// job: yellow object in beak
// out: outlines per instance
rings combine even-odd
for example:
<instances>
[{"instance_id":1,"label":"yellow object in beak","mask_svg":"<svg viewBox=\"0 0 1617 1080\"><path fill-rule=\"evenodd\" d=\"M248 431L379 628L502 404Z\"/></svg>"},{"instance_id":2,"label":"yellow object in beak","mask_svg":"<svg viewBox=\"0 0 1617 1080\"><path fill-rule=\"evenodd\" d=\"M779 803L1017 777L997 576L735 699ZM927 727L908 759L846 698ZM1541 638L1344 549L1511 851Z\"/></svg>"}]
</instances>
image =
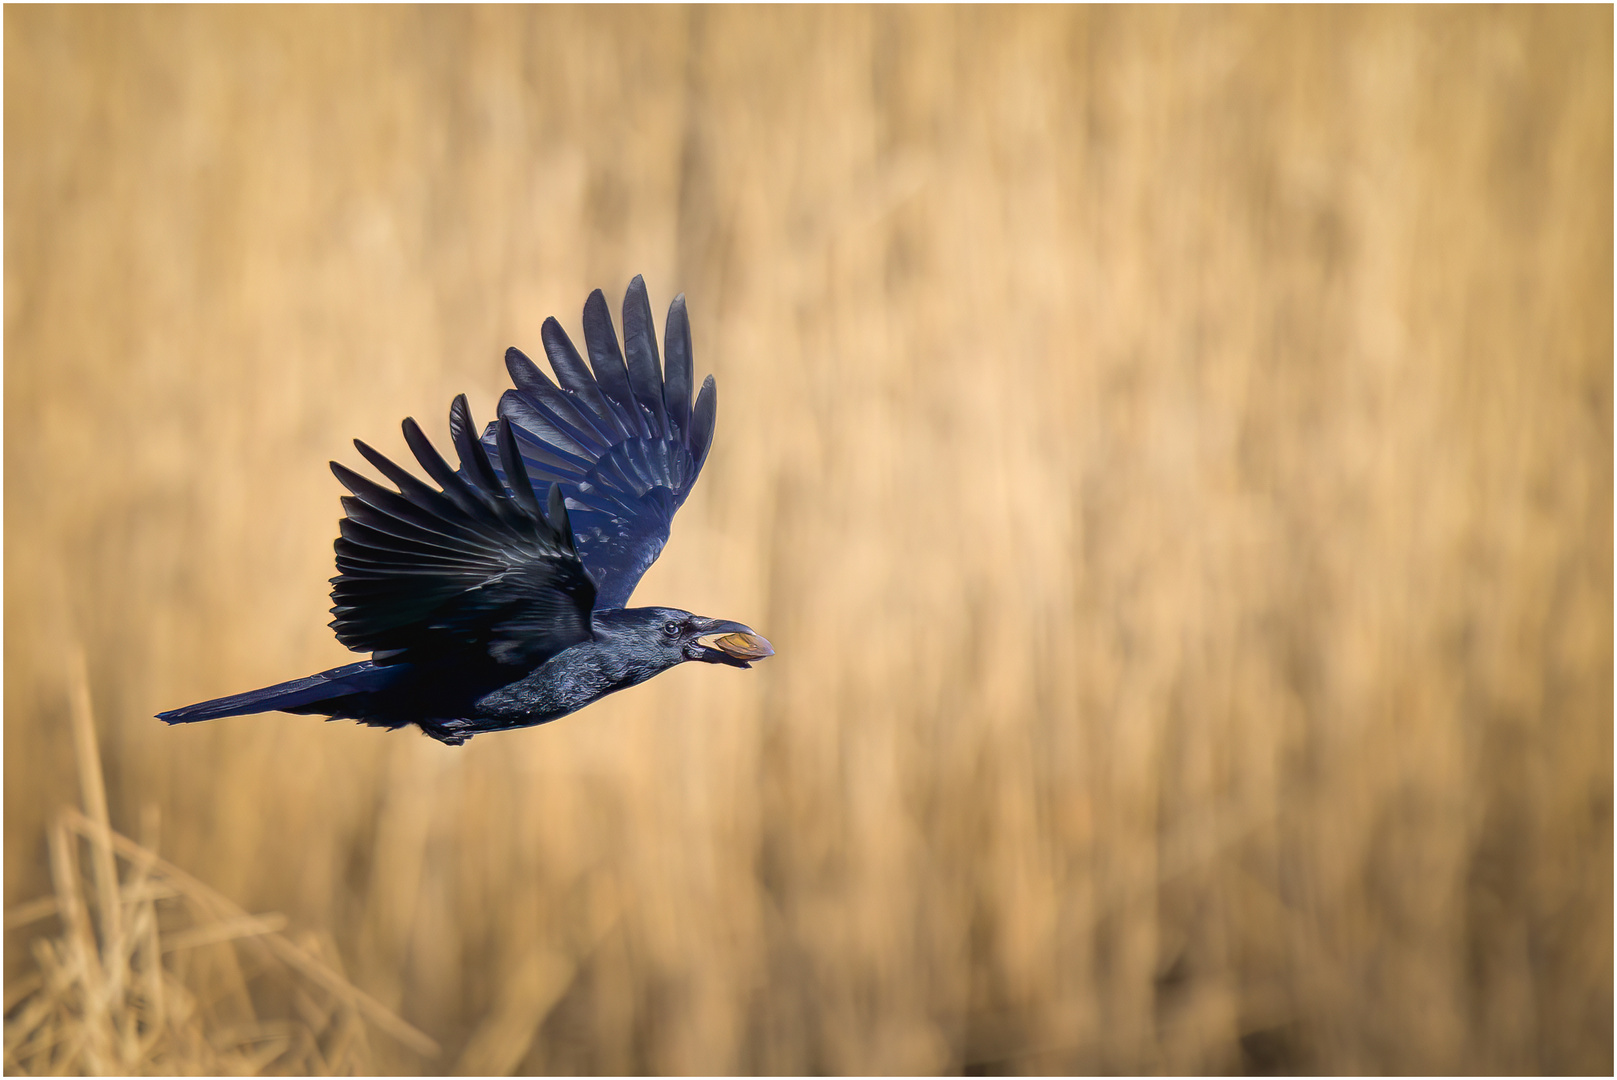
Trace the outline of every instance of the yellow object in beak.
<instances>
[{"instance_id":1,"label":"yellow object in beak","mask_svg":"<svg viewBox=\"0 0 1617 1080\"><path fill-rule=\"evenodd\" d=\"M714 640L712 645L733 658L750 661L775 655L770 643L758 634L737 632L724 635Z\"/></svg>"}]
</instances>

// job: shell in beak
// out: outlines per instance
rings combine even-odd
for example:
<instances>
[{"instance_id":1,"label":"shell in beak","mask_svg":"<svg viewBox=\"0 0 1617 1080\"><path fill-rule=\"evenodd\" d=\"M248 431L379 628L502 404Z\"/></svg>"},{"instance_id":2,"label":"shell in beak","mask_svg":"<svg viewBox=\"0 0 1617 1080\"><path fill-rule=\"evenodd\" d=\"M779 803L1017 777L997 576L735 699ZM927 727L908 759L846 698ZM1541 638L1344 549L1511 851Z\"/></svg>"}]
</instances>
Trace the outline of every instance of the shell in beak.
<instances>
[{"instance_id":1,"label":"shell in beak","mask_svg":"<svg viewBox=\"0 0 1617 1080\"><path fill-rule=\"evenodd\" d=\"M774 650L769 642L759 634L748 632L733 632L718 637L709 642L703 638L704 643L718 649L733 658L745 661L753 661L774 655Z\"/></svg>"}]
</instances>

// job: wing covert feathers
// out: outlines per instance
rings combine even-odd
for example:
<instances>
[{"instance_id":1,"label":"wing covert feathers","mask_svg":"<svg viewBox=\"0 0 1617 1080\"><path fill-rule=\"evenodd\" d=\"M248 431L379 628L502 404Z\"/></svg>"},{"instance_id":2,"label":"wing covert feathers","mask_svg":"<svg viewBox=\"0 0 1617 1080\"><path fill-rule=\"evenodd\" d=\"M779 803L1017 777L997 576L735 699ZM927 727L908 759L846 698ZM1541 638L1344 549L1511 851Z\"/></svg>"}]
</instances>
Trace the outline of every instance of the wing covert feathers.
<instances>
[{"instance_id":1,"label":"wing covert feathers","mask_svg":"<svg viewBox=\"0 0 1617 1080\"><path fill-rule=\"evenodd\" d=\"M565 507L552 498L547 515L528 479L513 427L504 420L492 426L494 450L479 442L464 395L451 407L450 428L462 467L458 472L443 459L411 418L403 422L405 438L420 465L442 490L436 490L364 443L355 441L360 453L399 489L394 492L333 461L332 471L351 494L342 499L345 515L336 544L338 576L333 579L333 629L346 647L379 654L378 663L421 662L454 652L482 652L497 663L531 666L588 637L595 590L578 555ZM508 493L496 472L495 457L505 472L524 483Z\"/></svg>"},{"instance_id":2,"label":"wing covert feathers","mask_svg":"<svg viewBox=\"0 0 1617 1080\"><path fill-rule=\"evenodd\" d=\"M625 607L637 582L665 545L674 514L692 490L711 446L716 418L716 385L708 375L692 406L693 356L685 296L677 296L668 310L660 359L651 306L642 277L634 277L623 304L624 345L621 351L604 295L597 289L584 304L583 323L588 365L555 318L545 319L541 334L554 382L518 349L508 349L505 361L515 387L501 397L498 414L511 428L511 456L497 424L486 429L482 440L499 480L514 491L520 484L518 464L537 498L559 489L569 513L578 553L596 586L596 608Z\"/></svg>"}]
</instances>

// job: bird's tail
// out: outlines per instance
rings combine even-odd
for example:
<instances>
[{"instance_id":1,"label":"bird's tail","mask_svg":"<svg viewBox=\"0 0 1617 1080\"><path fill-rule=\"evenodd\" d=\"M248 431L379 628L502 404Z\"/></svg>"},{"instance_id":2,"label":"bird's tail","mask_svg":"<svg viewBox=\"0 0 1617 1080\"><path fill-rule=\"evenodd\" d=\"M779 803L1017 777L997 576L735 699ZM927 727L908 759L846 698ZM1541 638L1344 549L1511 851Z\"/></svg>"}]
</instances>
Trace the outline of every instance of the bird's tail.
<instances>
[{"instance_id":1,"label":"bird's tail","mask_svg":"<svg viewBox=\"0 0 1617 1080\"><path fill-rule=\"evenodd\" d=\"M230 716L276 711L324 714L330 716L354 716L353 707L372 693L389 685L402 673L401 666L378 665L367 660L298 679L157 714L158 718L170 724L197 722Z\"/></svg>"}]
</instances>

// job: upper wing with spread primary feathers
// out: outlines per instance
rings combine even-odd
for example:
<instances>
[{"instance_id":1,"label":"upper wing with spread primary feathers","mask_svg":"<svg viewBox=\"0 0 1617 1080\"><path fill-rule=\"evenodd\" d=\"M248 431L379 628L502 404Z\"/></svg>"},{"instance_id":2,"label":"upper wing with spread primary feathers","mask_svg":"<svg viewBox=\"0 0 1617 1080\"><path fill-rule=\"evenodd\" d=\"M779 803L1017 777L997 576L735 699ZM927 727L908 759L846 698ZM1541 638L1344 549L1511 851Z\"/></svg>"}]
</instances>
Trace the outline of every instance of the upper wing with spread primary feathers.
<instances>
[{"instance_id":1,"label":"upper wing with spread primary feathers","mask_svg":"<svg viewBox=\"0 0 1617 1080\"><path fill-rule=\"evenodd\" d=\"M335 546L339 576L333 578L333 628L342 644L359 651L374 651L381 662L416 662L455 652L485 653L496 662L530 668L589 636L595 590L579 558L560 489L550 489L547 514L526 475L513 426L502 420L491 428L491 449L479 444L464 394L452 404L449 426L462 465L459 472L441 457L412 418L403 422L404 436L423 469L442 489L435 489L362 442L354 443L370 463L399 488L393 492L333 461L334 474L352 494L342 499L345 514ZM495 467L518 482L506 492Z\"/></svg>"},{"instance_id":2,"label":"upper wing with spread primary feathers","mask_svg":"<svg viewBox=\"0 0 1617 1080\"><path fill-rule=\"evenodd\" d=\"M670 305L664 332L665 363L660 364L651 308L642 277L633 278L623 305L624 345L622 352L602 293L596 289L585 304L583 321L589 367L554 317L544 321L541 337L559 386L517 349L508 349L505 360L515 386L500 398L499 416L510 424L530 484L561 486L579 554L596 586L596 608L622 608L667 541L673 518L695 484L711 444L716 416L716 385L709 375L692 405L691 337L683 294ZM485 446L493 446L499 435L494 424L482 436ZM514 490L523 486L502 466L501 479Z\"/></svg>"}]
</instances>

